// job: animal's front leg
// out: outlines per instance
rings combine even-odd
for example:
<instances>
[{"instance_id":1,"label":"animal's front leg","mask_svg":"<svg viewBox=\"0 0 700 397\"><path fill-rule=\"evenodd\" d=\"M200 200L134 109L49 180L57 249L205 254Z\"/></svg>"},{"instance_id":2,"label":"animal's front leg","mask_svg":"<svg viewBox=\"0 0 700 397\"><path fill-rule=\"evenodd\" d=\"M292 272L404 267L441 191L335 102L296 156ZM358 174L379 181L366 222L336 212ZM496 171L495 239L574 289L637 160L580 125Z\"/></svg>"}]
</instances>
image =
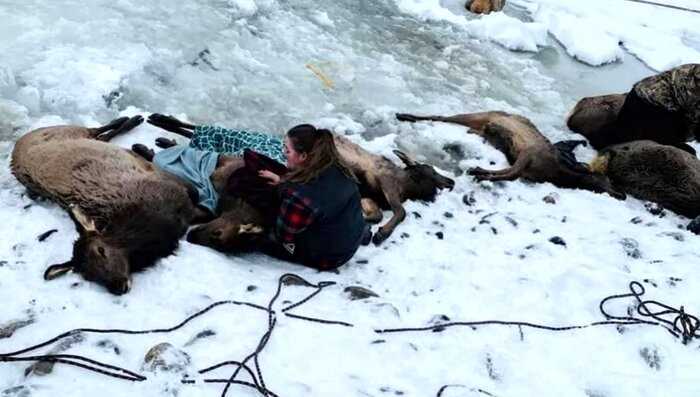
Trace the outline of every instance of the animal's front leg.
<instances>
[{"instance_id":1,"label":"animal's front leg","mask_svg":"<svg viewBox=\"0 0 700 397\"><path fill-rule=\"evenodd\" d=\"M164 137L160 137L155 139L156 146L157 146L164 149L172 147L177 145L177 143L175 140L166 138Z\"/></svg>"},{"instance_id":2,"label":"animal's front leg","mask_svg":"<svg viewBox=\"0 0 700 397\"><path fill-rule=\"evenodd\" d=\"M405 218L406 212L402 205L400 198L396 194L392 194L387 197L387 201L391 207L393 214L392 218L384 225L380 227L373 237L374 244L379 245L391 235L398 224L400 224Z\"/></svg>"},{"instance_id":3,"label":"animal's front leg","mask_svg":"<svg viewBox=\"0 0 700 397\"><path fill-rule=\"evenodd\" d=\"M362 198L361 201L362 210L364 218L367 223L377 223L381 222L383 215L381 210L375 201L369 198Z\"/></svg>"},{"instance_id":4,"label":"animal's front leg","mask_svg":"<svg viewBox=\"0 0 700 397\"><path fill-rule=\"evenodd\" d=\"M111 121L107 124L101 127L95 128L91 130L91 137L94 138L101 134L117 128L129 120L129 117L121 117Z\"/></svg>"},{"instance_id":5,"label":"animal's front leg","mask_svg":"<svg viewBox=\"0 0 700 397\"><path fill-rule=\"evenodd\" d=\"M136 154L143 158L148 162L152 162L154 157L155 153L153 150L142 144L133 144L131 150Z\"/></svg>"}]
</instances>

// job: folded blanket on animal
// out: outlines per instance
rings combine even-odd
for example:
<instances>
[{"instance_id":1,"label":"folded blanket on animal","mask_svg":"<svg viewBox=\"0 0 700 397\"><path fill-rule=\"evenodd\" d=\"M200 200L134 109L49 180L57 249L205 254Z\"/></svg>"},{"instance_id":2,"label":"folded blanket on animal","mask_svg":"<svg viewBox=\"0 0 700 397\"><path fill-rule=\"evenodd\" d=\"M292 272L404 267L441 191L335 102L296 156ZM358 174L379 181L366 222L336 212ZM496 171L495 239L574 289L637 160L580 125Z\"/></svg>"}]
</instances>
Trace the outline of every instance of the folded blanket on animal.
<instances>
[{"instance_id":1,"label":"folded blanket on animal","mask_svg":"<svg viewBox=\"0 0 700 397\"><path fill-rule=\"evenodd\" d=\"M197 150L187 146L179 145L161 151L155 154L153 159L153 163L162 170L175 175L193 185L197 189L199 200L199 205L208 209L215 214L218 203L218 195L210 179L217 165L219 154L215 152Z\"/></svg>"},{"instance_id":2,"label":"folded blanket on animal","mask_svg":"<svg viewBox=\"0 0 700 397\"><path fill-rule=\"evenodd\" d=\"M227 183L227 192L232 196L241 198L260 211L264 214L269 214L273 220L277 215L281 202L277 186L270 185L268 180L259 176L259 171L268 170L278 175L285 175L288 171L287 167L271 158L263 154L258 153L251 150L244 150L244 158L245 166L233 172Z\"/></svg>"},{"instance_id":3,"label":"folded blanket on animal","mask_svg":"<svg viewBox=\"0 0 700 397\"><path fill-rule=\"evenodd\" d=\"M251 150L265 155L281 163L286 163L287 160L285 155L283 142L281 138L273 134L251 131L230 129L214 126L201 125L195 128L190 141L190 147L200 150L217 152L223 154L241 156L245 150Z\"/></svg>"}]
</instances>

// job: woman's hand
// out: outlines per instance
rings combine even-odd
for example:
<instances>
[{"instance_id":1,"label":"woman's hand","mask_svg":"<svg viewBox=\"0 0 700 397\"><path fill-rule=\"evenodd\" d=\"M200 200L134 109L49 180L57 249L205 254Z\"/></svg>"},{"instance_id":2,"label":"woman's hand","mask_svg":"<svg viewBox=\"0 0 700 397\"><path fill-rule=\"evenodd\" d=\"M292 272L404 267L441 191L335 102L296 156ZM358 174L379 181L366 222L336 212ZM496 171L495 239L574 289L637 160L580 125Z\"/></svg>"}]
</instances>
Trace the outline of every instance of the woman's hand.
<instances>
[{"instance_id":1,"label":"woman's hand","mask_svg":"<svg viewBox=\"0 0 700 397\"><path fill-rule=\"evenodd\" d=\"M280 176L268 170L261 170L263 171L259 171L258 176L268 180L268 184L271 185L277 185L279 184L281 180Z\"/></svg>"}]
</instances>

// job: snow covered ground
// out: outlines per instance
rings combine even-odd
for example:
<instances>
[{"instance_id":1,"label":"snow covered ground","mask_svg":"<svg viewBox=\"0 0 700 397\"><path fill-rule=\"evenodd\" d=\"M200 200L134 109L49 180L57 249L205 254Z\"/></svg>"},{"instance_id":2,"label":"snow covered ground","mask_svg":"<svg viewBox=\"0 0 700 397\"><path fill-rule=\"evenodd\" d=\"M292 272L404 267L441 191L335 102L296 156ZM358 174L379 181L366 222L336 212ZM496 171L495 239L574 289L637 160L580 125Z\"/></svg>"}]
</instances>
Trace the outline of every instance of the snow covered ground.
<instances>
[{"instance_id":1,"label":"snow covered ground","mask_svg":"<svg viewBox=\"0 0 700 397\"><path fill-rule=\"evenodd\" d=\"M623 91L652 71L700 59L698 15L614 0L511 0L503 13L478 18L464 13L461 0L322 0L94 1L90 2L5 0L0 5L0 215L0 326L31 317L35 322L0 340L0 353L17 350L77 327L146 329L168 327L216 300L233 299L266 305L282 273L294 272L312 281L331 280L338 283L295 312L305 315L349 322L354 328L309 323L282 316L260 360L268 387L282 396L435 396L444 384L466 385L443 390L444 397L485 395L479 389L496 396L559 396L604 397L698 395L698 341L684 346L660 327L595 328L562 333L503 327L451 328L441 332L377 335L373 329L430 325L442 315L454 321L498 319L566 326L603 320L597 305L604 296L626 292L630 280L644 281L648 297L700 314L697 237L683 229L688 220L668 212L663 216L652 215L639 200L618 201L604 195L524 183L477 183L461 173L469 167L499 168L506 164L505 156L460 128L436 123L398 124L393 112L452 113L499 109L529 116L552 141L575 137L564 127L564 115L581 95ZM118 298L74 275L48 283L40 277L47 266L67 259L76 233L67 215L51 203L30 201L7 168L13 140L31 128L62 123L98 125L118 116L153 112L170 113L195 121L281 132L299 122L313 122L349 135L373 151L388 154L397 146L441 167L457 179L455 190L441 194L435 204L407 203L408 218L385 245L365 247L338 273L324 274L257 255L227 256L183 241L176 255L135 276L132 293ZM188 373L225 360L240 360L254 349L267 324L265 313L239 307L220 307L171 334L137 336L89 335L67 351L144 373L149 381L134 384L59 365L48 376L24 375L25 364L0 363L0 396L161 396L213 396L222 393L219 385L180 386L180 373L153 374L142 370L143 355L155 344L167 341L191 356ZM161 133L146 124L116 143L150 142ZM344 288L362 285L380 296L351 302ZM294 301L311 290L289 286L279 301ZM628 302L612 302L610 310L625 316ZM234 386L229 395L254 396L256 392ZM595 68L570 59L567 53L592 64L620 61ZM59 231L40 243L36 237L51 228ZM188 343L205 329L214 335ZM592 151L584 148L579 155L590 159ZM229 377L230 371L221 369L216 377ZM693 0L672 2L693 7ZM566 246L549 242L559 236ZM556 204L542 201L551 194Z\"/></svg>"}]
</instances>

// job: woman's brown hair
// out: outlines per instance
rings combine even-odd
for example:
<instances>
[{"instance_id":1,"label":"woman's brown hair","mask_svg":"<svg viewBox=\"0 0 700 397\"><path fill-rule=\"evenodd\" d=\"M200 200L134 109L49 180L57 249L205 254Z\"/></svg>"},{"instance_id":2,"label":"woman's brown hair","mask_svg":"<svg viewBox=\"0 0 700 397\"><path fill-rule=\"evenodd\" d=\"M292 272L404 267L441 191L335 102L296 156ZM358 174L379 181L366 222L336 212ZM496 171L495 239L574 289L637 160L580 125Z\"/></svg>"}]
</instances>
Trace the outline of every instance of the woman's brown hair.
<instances>
[{"instance_id":1,"label":"woman's brown hair","mask_svg":"<svg viewBox=\"0 0 700 397\"><path fill-rule=\"evenodd\" d=\"M307 157L302 167L287 174L284 180L297 183L307 183L316 178L324 171L330 167L335 166L339 168L347 177L356 182L357 178L340 157L334 142L333 134L328 129L318 129L309 124L302 124L294 127L288 131L287 135L295 151L301 154L306 154Z\"/></svg>"}]
</instances>

